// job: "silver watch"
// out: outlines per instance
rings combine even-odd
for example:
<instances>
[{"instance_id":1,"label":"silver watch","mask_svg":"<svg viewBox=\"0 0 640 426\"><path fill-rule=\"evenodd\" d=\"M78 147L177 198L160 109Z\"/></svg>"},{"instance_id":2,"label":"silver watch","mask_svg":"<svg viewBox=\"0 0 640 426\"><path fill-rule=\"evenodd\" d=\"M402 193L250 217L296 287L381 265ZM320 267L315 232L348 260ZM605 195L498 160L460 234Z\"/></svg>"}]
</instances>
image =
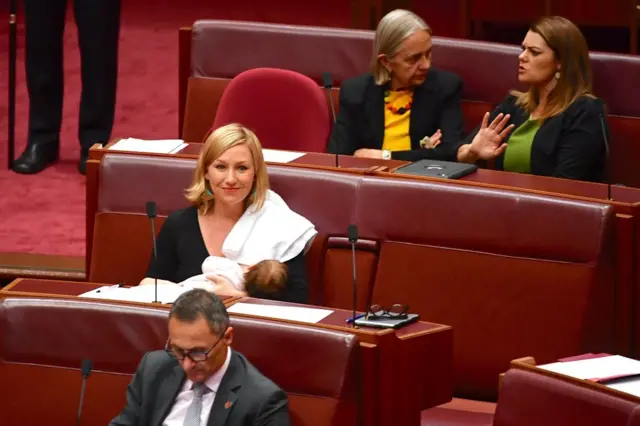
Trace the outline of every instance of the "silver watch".
<instances>
[{"instance_id":1,"label":"silver watch","mask_svg":"<svg viewBox=\"0 0 640 426\"><path fill-rule=\"evenodd\" d=\"M382 158L386 160L390 160L391 158L391 151L389 150L382 150Z\"/></svg>"}]
</instances>

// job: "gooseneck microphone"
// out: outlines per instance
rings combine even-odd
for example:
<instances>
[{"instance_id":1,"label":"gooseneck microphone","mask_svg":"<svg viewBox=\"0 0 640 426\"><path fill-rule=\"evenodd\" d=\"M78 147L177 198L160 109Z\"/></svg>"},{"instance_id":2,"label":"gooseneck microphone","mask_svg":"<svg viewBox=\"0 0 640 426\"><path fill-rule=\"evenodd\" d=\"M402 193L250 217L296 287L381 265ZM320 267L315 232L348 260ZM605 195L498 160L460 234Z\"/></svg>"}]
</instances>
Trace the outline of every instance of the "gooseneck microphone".
<instances>
[{"instance_id":1,"label":"gooseneck microphone","mask_svg":"<svg viewBox=\"0 0 640 426\"><path fill-rule=\"evenodd\" d=\"M607 199L612 202L611 187L610 164L610 146L609 144L607 127L605 121L604 112L601 112L599 116L600 119L601 129L605 146L605 156L604 175L603 180L607 187Z\"/></svg>"},{"instance_id":2,"label":"gooseneck microphone","mask_svg":"<svg viewBox=\"0 0 640 426\"><path fill-rule=\"evenodd\" d=\"M77 426L81 426L82 413L87 380L91 373L92 367L92 361L89 359L83 359L82 362L81 372L82 376L82 380L80 396L78 409L77 416L77 423L76 421Z\"/></svg>"},{"instance_id":3,"label":"gooseneck microphone","mask_svg":"<svg viewBox=\"0 0 640 426\"><path fill-rule=\"evenodd\" d=\"M329 103L330 105L333 121L334 126L336 122L336 116L334 104L332 91L333 85L333 78L331 72L324 72L322 75L323 83L323 87L327 90ZM336 147L335 162L335 166L339 168L339 152L338 147Z\"/></svg>"},{"instance_id":4,"label":"gooseneck microphone","mask_svg":"<svg viewBox=\"0 0 640 426\"><path fill-rule=\"evenodd\" d=\"M153 252L154 264L157 260L157 247L156 242L155 223L155 219L157 215L157 207L155 201L148 201L146 204L146 214L150 221L151 225ZM154 284L155 290L154 303L158 303L158 284L157 277L154 278L155 282Z\"/></svg>"},{"instance_id":5,"label":"gooseneck microphone","mask_svg":"<svg viewBox=\"0 0 640 426\"><path fill-rule=\"evenodd\" d=\"M351 244L352 254L352 273L353 307L353 315L352 320L353 327L357 327L355 322L356 318L357 294L357 286L356 265L355 244L358 239L358 227L354 224L350 224L347 229L347 233L348 239Z\"/></svg>"}]
</instances>

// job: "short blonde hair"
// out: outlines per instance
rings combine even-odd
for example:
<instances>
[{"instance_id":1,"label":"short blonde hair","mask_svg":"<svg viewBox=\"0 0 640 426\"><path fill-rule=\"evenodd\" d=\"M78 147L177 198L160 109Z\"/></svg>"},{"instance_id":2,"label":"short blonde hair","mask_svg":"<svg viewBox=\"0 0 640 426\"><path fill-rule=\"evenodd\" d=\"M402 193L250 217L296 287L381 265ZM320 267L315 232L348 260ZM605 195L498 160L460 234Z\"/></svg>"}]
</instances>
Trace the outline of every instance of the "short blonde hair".
<instances>
[{"instance_id":1,"label":"short blonde hair","mask_svg":"<svg viewBox=\"0 0 640 426\"><path fill-rule=\"evenodd\" d=\"M396 9L385 15L378 24L373 45L373 55L371 63L371 71L377 85L383 85L391 78L390 73L378 59L378 55L382 54L389 58L395 55L404 41L418 31L426 31L432 36L432 31L428 24L421 18L412 12L401 9Z\"/></svg>"},{"instance_id":2,"label":"short blonde hair","mask_svg":"<svg viewBox=\"0 0 640 426\"><path fill-rule=\"evenodd\" d=\"M212 211L214 204L214 198L205 176L208 168L217 158L230 148L243 144L247 145L252 155L255 175L253 184L250 194L247 198L245 207L254 206L256 210L261 209L264 203L269 185L267 172L259 139L252 131L239 124L233 123L217 128L205 140L204 146L197 162L192 184L186 191L186 199L193 205L198 208L199 212L204 215Z\"/></svg>"},{"instance_id":3,"label":"short blonde hair","mask_svg":"<svg viewBox=\"0 0 640 426\"><path fill-rule=\"evenodd\" d=\"M556 85L549 94L545 111L539 118L543 120L557 115L565 111L578 97L585 96L594 98L592 87L592 77L589 53L587 43L579 28L572 22L564 17L556 16L540 18L530 26L530 31L541 36L553 52L556 60L560 62L559 78ZM516 103L530 114L538 107L540 99L539 89L532 85L527 92L514 91L510 93L516 97Z\"/></svg>"}]
</instances>

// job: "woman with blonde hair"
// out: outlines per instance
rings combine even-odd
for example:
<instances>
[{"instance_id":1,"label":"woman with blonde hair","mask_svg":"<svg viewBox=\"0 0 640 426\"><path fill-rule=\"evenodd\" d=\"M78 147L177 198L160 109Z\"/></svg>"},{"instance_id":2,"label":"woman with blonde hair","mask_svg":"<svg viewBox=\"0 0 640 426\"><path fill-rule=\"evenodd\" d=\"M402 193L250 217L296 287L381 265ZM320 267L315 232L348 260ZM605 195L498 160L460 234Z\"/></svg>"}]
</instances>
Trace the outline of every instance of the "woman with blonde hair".
<instances>
[{"instance_id":1,"label":"woman with blonde hair","mask_svg":"<svg viewBox=\"0 0 640 426\"><path fill-rule=\"evenodd\" d=\"M176 283L184 282L203 273L203 264L211 257L226 258L243 266L246 270L264 260L274 260L285 263L288 271L286 283L280 292L267 294L253 293L248 295L255 297L273 298L306 304L308 292L304 254L317 232L311 222L289 209L280 196L269 189L268 177L260 143L254 132L237 124L230 124L214 130L207 138L197 163L192 185L186 190L186 197L192 206L177 211L169 215L158 235L157 244L157 257L152 258L145 278L141 284L153 283L155 279ZM243 295L222 273L218 275L206 275L217 294Z\"/></svg>"},{"instance_id":2,"label":"woman with blonde hair","mask_svg":"<svg viewBox=\"0 0 640 426\"><path fill-rule=\"evenodd\" d=\"M463 127L463 117L460 102L463 81L455 74L431 67L432 43L432 30L422 19L410 11L398 9L390 12L382 18L377 28L374 43L371 72L343 82L340 89L340 102L338 117L330 138L329 152L373 158L396 159L410 161L424 159L455 160L455 148L462 137Z\"/></svg>"},{"instance_id":3,"label":"woman with blonde hair","mask_svg":"<svg viewBox=\"0 0 640 426\"><path fill-rule=\"evenodd\" d=\"M589 54L586 42L580 30L566 18L555 16L541 18L532 24L522 44L522 52L519 57L518 80L529 86L526 92L512 91L500 105L490 114L486 114L481 125L460 144L457 153L457 160L465 162L474 162L478 159L496 159L496 167L501 170L579 180L598 181L603 179L607 148L604 135L608 132L604 117L605 113L603 103L593 95Z\"/></svg>"}]
</instances>

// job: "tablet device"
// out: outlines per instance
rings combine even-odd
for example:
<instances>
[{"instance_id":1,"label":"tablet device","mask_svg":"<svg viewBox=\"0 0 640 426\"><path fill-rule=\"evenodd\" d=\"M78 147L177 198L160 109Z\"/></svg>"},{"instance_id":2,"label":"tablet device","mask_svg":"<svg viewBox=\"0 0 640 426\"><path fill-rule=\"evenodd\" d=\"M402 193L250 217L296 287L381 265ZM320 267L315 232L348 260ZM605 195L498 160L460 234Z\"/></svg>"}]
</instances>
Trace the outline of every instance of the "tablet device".
<instances>
[{"instance_id":1,"label":"tablet device","mask_svg":"<svg viewBox=\"0 0 640 426\"><path fill-rule=\"evenodd\" d=\"M419 314L408 314L406 318L401 319L387 318L373 318L367 319L366 316L362 318L357 319L354 323L359 326L378 328L391 328L396 329L409 324L416 322L419 318Z\"/></svg>"},{"instance_id":2,"label":"tablet device","mask_svg":"<svg viewBox=\"0 0 640 426\"><path fill-rule=\"evenodd\" d=\"M430 160L425 159L401 167L395 170L395 173L409 174L412 175L453 179L459 178L474 172L477 170L477 166L474 164L461 163L444 161Z\"/></svg>"}]
</instances>

